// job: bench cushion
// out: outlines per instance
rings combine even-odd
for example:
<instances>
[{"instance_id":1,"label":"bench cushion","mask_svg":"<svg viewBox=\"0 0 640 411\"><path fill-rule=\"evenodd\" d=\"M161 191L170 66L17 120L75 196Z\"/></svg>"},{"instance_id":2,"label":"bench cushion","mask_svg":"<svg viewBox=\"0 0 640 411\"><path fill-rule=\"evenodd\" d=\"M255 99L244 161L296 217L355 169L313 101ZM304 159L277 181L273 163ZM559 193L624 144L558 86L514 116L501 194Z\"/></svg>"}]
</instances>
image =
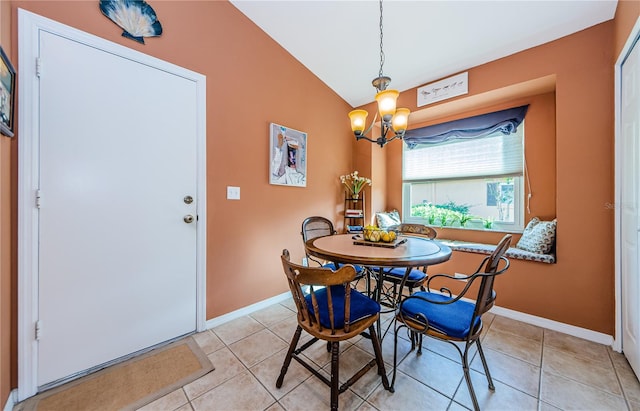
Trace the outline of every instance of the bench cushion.
<instances>
[{"instance_id":1,"label":"bench cushion","mask_svg":"<svg viewBox=\"0 0 640 411\"><path fill-rule=\"evenodd\" d=\"M448 246L455 251L459 251L470 252L489 255L495 250L496 245L460 241L441 239L439 241ZM556 258L554 254L541 254L528 251L513 247L511 247L505 252L505 256L508 258L546 263L552 264L556 262Z\"/></svg>"}]
</instances>

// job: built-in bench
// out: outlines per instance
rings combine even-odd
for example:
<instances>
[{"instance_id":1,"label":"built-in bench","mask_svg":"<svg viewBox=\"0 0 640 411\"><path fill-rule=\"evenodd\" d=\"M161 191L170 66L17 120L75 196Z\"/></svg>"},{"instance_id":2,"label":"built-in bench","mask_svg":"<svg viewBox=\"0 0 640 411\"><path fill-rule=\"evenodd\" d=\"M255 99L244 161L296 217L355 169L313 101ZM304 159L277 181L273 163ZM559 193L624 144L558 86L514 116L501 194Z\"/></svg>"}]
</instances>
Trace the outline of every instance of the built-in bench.
<instances>
[{"instance_id":1,"label":"built-in bench","mask_svg":"<svg viewBox=\"0 0 640 411\"><path fill-rule=\"evenodd\" d=\"M490 255L495 249L496 245L453 240L443 239L438 239L438 241L450 247L452 250L457 251L467 252ZM548 254L540 254L527 251L513 247L511 247L505 252L505 256L508 258L552 264L556 262L556 257L554 253Z\"/></svg>"}]
</instances>

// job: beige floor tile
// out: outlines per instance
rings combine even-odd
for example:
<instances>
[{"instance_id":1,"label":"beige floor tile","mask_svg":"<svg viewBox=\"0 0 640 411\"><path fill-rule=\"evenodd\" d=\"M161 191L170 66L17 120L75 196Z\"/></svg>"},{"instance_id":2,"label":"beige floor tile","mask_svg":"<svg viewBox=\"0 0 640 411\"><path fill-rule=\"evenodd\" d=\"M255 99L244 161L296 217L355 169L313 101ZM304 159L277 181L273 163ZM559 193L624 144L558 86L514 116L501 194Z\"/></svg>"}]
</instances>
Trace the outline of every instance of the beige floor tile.
<instances>
[{"instance_id":1,"label":"beige floor tile","mask_svg":"<svg viewBox=\"0 0 640 411\"><path fill-rule=\"evenodd\" d=\"M409 355L402 361L398 367L399 370L420 382L449 397L452 398L456 391L463 377L463 370L460 364L433 352L425 350L422 355Z\"/></svg>"},{"instance_id":2,"label":"beige floor tile","mask_svg":"<svg viewBox=\"0 0 640 411\"><path fill-rule=\"evenodd\" d=\"M331 353L327 349L327 341L319 340L304 351L303 350L302 355L318 366L319 369L327 365L331 360ZM341 353L353 345L350 341L342 341L339 343L339 347ZM299 348L303 343L298 343L297 347ZM305 333L303 330L303 336Z\"/></svg>"},{"instance_id":3,"label":"beige floor tile","mask_svg":"<svg viewBox=\"0 0 640 411\"><path fill-rule=\"evenodd\" d=\"M427 349L443 356L462 365L461 355L451 343L425 336L423 339L423 350ZM469 349L469 362L472 362L477 352L477 348L475 344ZM464 343L452 343L459 347L462 352L464 352Z\"/></svg>"},{"instance_id":4,"label":"beige floor tile","mask_svg":"<svg viewBox=\"0 0 640 411\"><path fill-rule=\"evenodd\" d=\"M292 316L295 317L297 312L291 310L280 304L275 304L263 309L250 314L250 316L262 324L268 327L283 320Z\"/></svg>"},{"instance_id":5,"label":"beige floor tile","mask_svg":"<svg viewBox=\"0 0 640 411\"><path fill-rule=\"evenodd\" d=\"M216 368L211 372L188 384L183 387L189 399L191 400L216 387L225 381L241 373L246 369L243 365L228 348L223 348L207 356Z\"/></svg>"},{"instance_id":6,"label":"beige floor tile","mask_svg":"<svg viewBox=\"0 0 640 411\"><path fill-rule=\"evenodd\" d=\"M369 403L365 401L357 409L357 411L378 411L374 406Z\"/></svg>"},{"instance_id":7,"label":"beige floor tile","mask_svg":"<svg viewBox=\"0 0 640 411\"><path fill-rule=\"evenodd\" d=\"M640 411L640 402L630 401L628 401L629 409L631 411Z\"/></svg>"},{"instance_id":8,"label":"beige floor tile","mask_svg":"<svg viewBox=\"0 0 640 411\"><path fill-rule=\"evenodd\" d=\"M517 335L521 337L528 338L537 341L542 341L543 335L543 329L539 327L515 320L500 316L496 316L491 325L491 329L509 333Z\"/></svg>"},{"instance_id":9,"label":"beige floor tile","mask_svg":"<svg viewBox=\"0 0 640 411\"><path fill-rule=\"evenodd\" d=\"M183 406L189 402L184 391L180 388L154 401L139 409L139 411L159 411L163 410L172 411L177 409Z\"/></svg>"},{"instance_id":10,"label":"beige floor tile","mask_svg":"<svg viewBox=\"0 0 640 411\"><path fill-rule=\"evenodd\" d=\"M287 344L267 329L264 329L247 337L229 345L231 350L243 363L246 367L250 367L278 352L287 347Z\"/></svg>"},{"instance_id":11,"label":"beige floor tile","mask_svg":"<svg viewBox=\"0 0 640 411\"><path fill-rule=\"evenodd\" d=\"M593 386L586 385L567 378L543 371L541 382L541 387L540 400L550 404L561 409L568 409L588 411L622 410L626 409L626 404L623 398L594 388Z\"/></svg>"},{"instance_id":12,"label":"beige floor tile","mask_svg":"<svg viewBox=\"0 0 640 411\"><path fill-rule=\"evenodd\" d=\"M528 410L535 411L538 407L538 399L516 389L495 380L494 381L495 390L493 391L488 388L488 383L485 375L472 370L471 375L473 386L480 408L484 411L488 411L495 410L499 411L508 410L514 410L523 411ZM454 400L468 408L473 409L472 402L466 382L463 382L455 395Z\"/></svg>"},{"instance_id":13,"label":"beige floor tile","mask_svg":"<svg viewBox=\"0 0 640 411\"><path fill-rule=\"evenodd\" d=\"M279 400L279 403L288 411L326 410L330 408L330 387L325 384L314 376L308 379L294 389ZM338 405L340 410L349 411L357 409L363 403L363 399L350 390L348 390L338 396Z\"/></svg>"},{"instance_id":14,"label":"beige floor tile","mask_svg":"<svg viewBox=\"0 0 640 411\"><path fill-rule=\"evenodd\" d=\"M539 389L540 379L540 368L534 365L491 349L484 348L484 351L491 376L494 381L499 381L503 383L537 398ZM480 356L476 355L471 365L472 369L484 374L484 370Z\"/></svg>"},{"instance_id":15,"label":"beige floor tile","mask_svg":"<svg viewBox=\"0 0 640 411\"><path fill-rule=\"evenodd\" d=\"M207 354L209 354L221 348L225 347L225 344L221 341L219 337L209 330L196 334L193 337L202 350Z\"/></svg>"},{"instance_id":16,"label":"beige floor tile","mask_svg":"<svg viewBox=\"0 0 640 411\"><path fill-rule=\"evenodd\" d=\"M607 350L614 366L614 368L618 369L619 368L630 369L630 365L629 365L628 361L623 353L616 352L614 351L609 347L607 347Z\"/></svg>"},{"instance_id":17,"label":"beige floor tile","mask_svg":"<svg viewBox=\"0 0 640 411\"><path fill-rule=\"evenodd\" d=\"M188 403L184 405L174 410L177 411L193 411L193 409L190 403Z\"/></svg>"},{"instance_id":18,"label":"beige floor tile","mask_svg":"<svg viewBox=\"0 0 640 411\"><path fill-rule=\"evenodd\" d=\"M265 328L261 323L248 316L244 316L233 320L214 328L212 330L224 343L228 345L257 332Z\"/></svg>"},{"instance_id":19,"label":"beige floor tile","mask_svg":"<svg viewBox=\"0 0 640 411\"><path fill-rule=\"evenodd\" d=\"M285 410L279 403L275 403L269 407L264 410L266 411L285 411Z\"/></svg>"},{"instance_id":20,"label":"beige floor tile","mask_svg":"<svg viewBox=\"0 0 640 411\"><path fill-rule=\"evenodd\" d=\"M454 401L452 401L447 410L448 411L468 411L468 408L467 408L460 404Z\"/></svg>"},{"instance_id":21,"label":"beige floor tile","mask_svg":"<svg viewBox=\"0 0 640 411\"><path fill-rule=\"evenodd\" d=\"M560 411L560 409L554 406L549 404L542 401L539 401L539 411Z\"/></svg>"},{"instance_id":22,"label":"beige floor tile","mask_svg":"<svg viewBox=\"0 0 640 411\"><path fill-rule=\"evenodd\" d=\"M488 332L486 337L482 343L483 348L492 349L528 362L536 366L540 366L542 353L542 342L533 340L528 338L521 337L517 335L501 331L492 327ZM494 322L498 320L497 317Z\"/></svg>"},{"instance_id":23,"label":"beige floor tile","mask_svg":"<svg viewBox=\"0 0 640 411\"><path fill-rule=\"evenodd\" d=\"M248 372L244 372L231 379L192 401L192 404L195 411L221 410L261 410L267 408L276 401L259 382Z\"/></svg>"},{"instance_id":24,"label":"beige floor tile","mask_svg":"<svg viewBox=\"0 0 640 411\"><path fill-rule=\"evenodd\" d=\"M279 304L287 308L293 312L297 312L297 308L292 298L288 298L280 302Z\"/></svg>"},{"instance_id":25,"label":"beige floor tile","mask_svg":"<svg viewBox=\"0 0 640 411\"><path fill-rule=\"evenodd\" d=\"M620 381L624 393L627 399L635 402L640 403L640 383L637 378L635 374L630 367L628 368L620 368L616 371Z\"/></svg>"},{"instance_id":26,"label":"beige floor tile","mask_svg":"<svg viewBox=\"0 0 640 411\"><path fill-rule=\"evenodd\" d=\"M339 379L341 384L345 382L370 361L374 359L373 355L365 351L354 345L340 354L339 363ZM354 384L349 388L362 398L366 398L382 383L382 379L377 370L377 364L370 369ZM324 366L324 371L329 374L331 365ZM385 368L385 372L388 374L389 370Z\"/></svg>"},{"instance_id":27,"label":"beige floor tile","mask_svg":"<svg viewBox=\"0 0 640 411\"><path fill-rule=\"evenodd\" d=\"M383 339L381 346L383 359L387 368L391 368L393 366L394 346L394 336L392 332ZM400 360L409 353L411 346L410 341L400 338L398 340L398 360ZM371 340L367 338L361 338L354 344L374 356L374 351Z\"/></svg>"},{"instance_id":28,"label":"beige floor tile","mask_svg":"<svg viewBox=\"0 0 640 411\"><path fill-rule=\"evenodd\" d=\"M608 392L617 395L622 395L622 391L612 364L608 356L604 359L596 357L590 358L582 356L578 357L565 351L549 346L544 348L543 365L543 371L563 376Z\"/></svg>"},{"instance_id":29,"label":"beige floor tile","mask_svg":"<svg viewBox=\"0 0 640 411\"><path fill-rule=\"evenodd\" d=\"M281 369L288 349L284 349L254 366L250 369L253 374L271 394L277 399L279 399L313 375L305 368L295 360L292 359L283 380L283 384L281 388L276 388L276 382L280 374Z\"/></svg>"},{"instance_id":30,"label":"beige floor tile","mask_svg":"<svg viewBox=\"0 0 640 411\"><path fill-rule=\"evenodd\" d=\"M603 359L608 357L608 350L606 346L593 342L551 330L545 329L544 332L544 344L572 353L577 356L592 358L601 358Z\"/></svg>"},{"instance_id":31,"label":"beige floor tile","mask_svg":"<svg viewBox=\"0 0 640 411\"><path fill-rule=\"evenodd\" d=\"M384 390L382 386L378 387L367 400L371 405L380 410L421 410L425 409L434 410L446 410L451 401L446 397L409 376L399 371L397 378L394 393Z\"/></svg>"}]
</instances>

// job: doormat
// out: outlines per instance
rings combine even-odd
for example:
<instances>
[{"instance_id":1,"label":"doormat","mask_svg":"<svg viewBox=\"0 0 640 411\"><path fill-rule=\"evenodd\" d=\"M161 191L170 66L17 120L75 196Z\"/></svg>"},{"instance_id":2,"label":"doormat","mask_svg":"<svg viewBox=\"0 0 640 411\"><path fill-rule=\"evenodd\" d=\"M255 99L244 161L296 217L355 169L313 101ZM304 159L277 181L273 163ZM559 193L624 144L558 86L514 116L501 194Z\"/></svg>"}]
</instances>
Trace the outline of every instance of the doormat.
<instances>
[{"instance_id":1,"label":"doormat","mask_svg":"<svg viewBox=\"0 0 640 411\"><path fill-rule=\"evenodd\" d=\"M188 338L151 351L37 395L25 401L21 410L26 411L46 411L135 410L193 381L214 369L206 355L192 338Z\"/></svg>"}]
</instances>

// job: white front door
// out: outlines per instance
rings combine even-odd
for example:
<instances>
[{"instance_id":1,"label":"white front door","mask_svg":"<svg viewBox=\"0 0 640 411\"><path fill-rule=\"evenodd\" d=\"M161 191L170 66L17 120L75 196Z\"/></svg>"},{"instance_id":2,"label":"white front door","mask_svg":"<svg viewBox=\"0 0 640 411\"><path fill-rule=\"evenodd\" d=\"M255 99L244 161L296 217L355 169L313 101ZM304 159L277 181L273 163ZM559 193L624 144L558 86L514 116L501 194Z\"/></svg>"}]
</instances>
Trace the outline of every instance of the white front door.
<instances>
[{"instance_id":1,"label":"white front door","mask_svg":"<svg viewBox=\"0 0 640 411\"><path fill-rule=\"evenodd\" d=\"M47 30L37 30L37 69L32 78L22 78L22 82L33 81L33 135L20 134L20 139L31 139L37 153L34 201L37 217L34 233L37 237L37 304L35 384L41 388L138 351L195 331L199 327L198 298L202 296L198 274L198 230L204 230L197 218L203 190L198 191L198 133L202 133L202 85L167 64L156 64L154 59L113 44L69 29L63 35Z\"/></svg>"},{"instance_id":2,"label":"white front door","mask_svg":"<svg viewBox=\"0 0 640 411\"><path fill-rule=\"evenodd\" d=\"M622 329L622 350L636 374L640 375L640 216L640 69L640 47L636 44L622 65L621 72L620 137L621 135L620 176L621 202L620 243L621 255L620 259L622 311L621 315Z\"/></svg>"}]
</instances>

